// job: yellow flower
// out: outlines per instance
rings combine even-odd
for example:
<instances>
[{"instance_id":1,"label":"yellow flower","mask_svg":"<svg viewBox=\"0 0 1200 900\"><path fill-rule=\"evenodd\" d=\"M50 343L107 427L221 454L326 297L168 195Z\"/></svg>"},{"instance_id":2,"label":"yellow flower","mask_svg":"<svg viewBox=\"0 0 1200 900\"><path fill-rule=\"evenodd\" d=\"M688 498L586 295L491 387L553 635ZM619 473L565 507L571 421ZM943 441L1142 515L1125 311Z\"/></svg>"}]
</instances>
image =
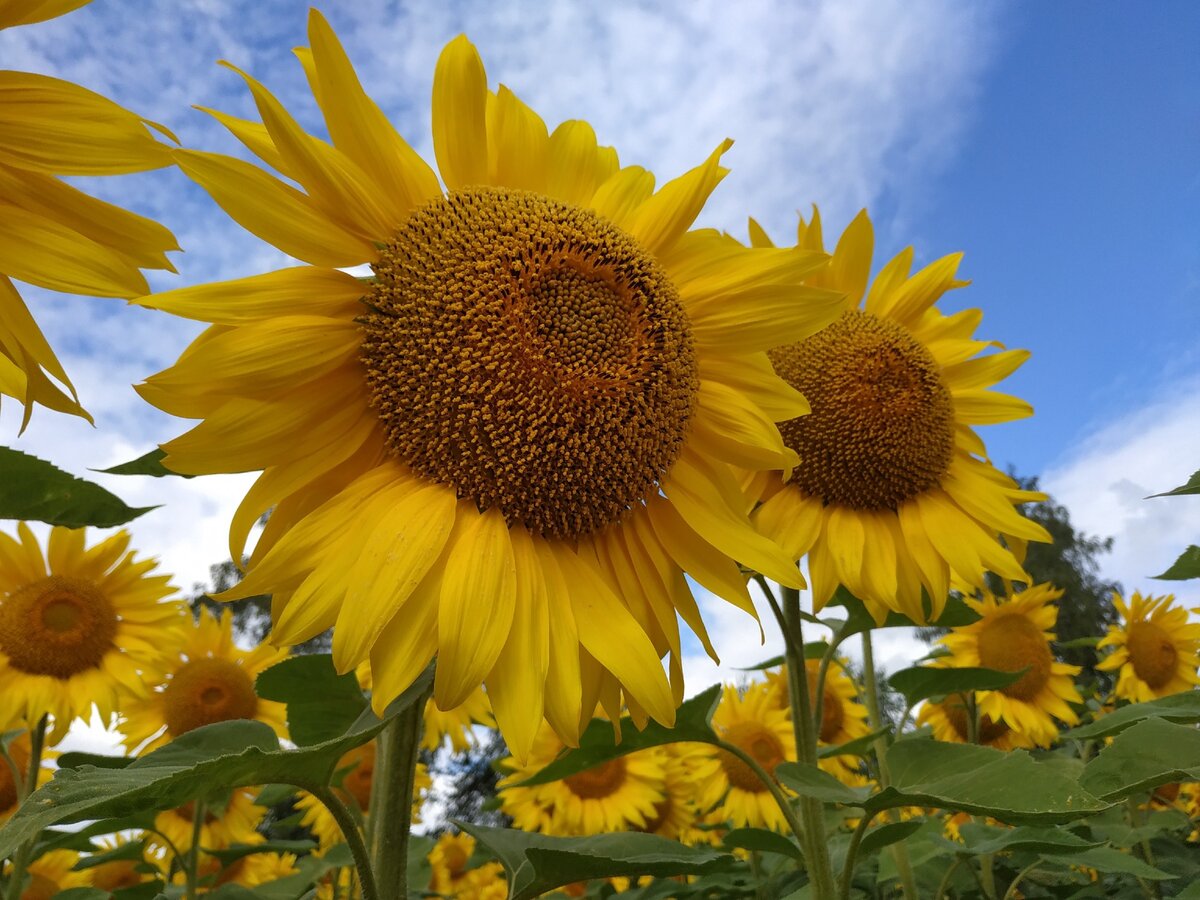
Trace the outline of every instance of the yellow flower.
<instances>
[{"instance_id":1,"label":"yellow flower","mask_svg":"<svg viewBox=\"0 0 1200 900\"><path fill-rule=\"evenodd\" d=\"M867 290L875 235L865 210L851 222L838 242L830 267L808 282L846 292L849 306L836 322L813 337L771 350L774 369L809 399L813 414L780 425L786 444L802 458L791 482L770 481L754 522L796 558L807 554L815 608L821 609L841 583L863 601L880 623L891 609L925 622L922 588L929 594L934 619L944 606L953 575L982 590L985 570L1016 580L1023 576L1019 563L997 538L1050 541L1047 531L1017 513L1014 504L1045 498L1041 493L1023 491L988 462L985 447L971 426L1003 422L1032 414L1028 403L987 389L1017 368L1030 354L1022 349L977 355L994 344L972 338L983 314L972 308L946 317L934 305L947 290L967 284L955 277L961 254L948 255L910 276L913 253L909 247L886 265ZM799 222L799 247L822 250L820 218L815 209L812 223ZM751 225L755 245L769 243L759 227Z\"/></svg>"},{"instance_id":2,"label":"yellow flower","mask_svg":"<svg viewBox=\"0 0 1200 900\"><path fill-rule=\"evenodd\" d=\"M0 825L7 821L18 808L18 789L13 779L13 772L8 762L0 757ZM28 776L32 746L29 732L25 732L10 741L6 751L9 759L16 768L23 782ZM39 787L52 779L54 770L46 764L58 754L53 751L43 750L37 781Z\"/></svg>"},{"instance_id":3,"label":"yellow flower","mask_svg":"<svg viewBox=\"0 0 1200 900\"><path fill-rule=\"evenodd\" d=\"M216 885L231 883L252 887L270 883L294 874L298 871L296 866L297 858L293 853L256 853L241 857L222 871L219 865L217 869L220 873L216 881Z\"/></svg>"},{"instance_id":4,"label":"yellow flower","mask_svg":"<svg viewBox=\"0 0 1200 900\"><path fill-rule=\"evenodd\" d=\"M172 739L201 726L238 719L255 719L270 725L280 737L286 737L286 708L284 704L259 698L253 688L259 673L288 656L286 651L263 645L244 651L233 642L232 617L228 609L219 616L201 608L197 622L186 624L174 637L175 656L165 668L165 677L157 688L123 702L120 727L128 750L144 753L162 746Z\"/></svg>"},{"instance_id":5,"label":"yellow flower","mask_svg":"<svg viewBox=\"0 0 1200 900\"><path fill-rule=\"evenodd\" d=\"M341 779L334 789L342 801L364 814L369 813L376 752L376 742L370 742L347 752L340 758L336 771L341 773ZM316 797L302 792L295 806L303 812L300 824L312 832L318 843L320 853L336 844L344 842L344 837L338 824L326 807ZM424 796L433 785L425 764L417 763L412 813L414 823L420 822L419 811Z\"/></svg>"},{"instance_id":6,"label":"yellow flower","mask_svg":"<svg viewBox=\"0 0 1200 900\"><path fill-rule=\"evenodd\" d=\"M447 740L455 753L464 751L476 743L471 729L474 724L495 728L495 722L487 694L481 688L470 694L462 705L443 712L432 699L427 702L424 713L424 728L421 747L431 751L438 749Z\"/></svg>"},{"instance_id":7,"label":"yellow flower","mask_svg":"<svg viewBox=\"0 0 1200 900\"><path fill-rule=\"evenodd\" d=\"M1197 668L1200 663L1200 624L1190 623L1186 609L1173 606L1174 595L1144 597L1135 590L1128 605L1118 593L1114 593L1113 600L1124 621L1124 626L1112 625L1097 647L1115 647L1096 668L1105 671L1119 671L1115 695L1133 702L1144 702L1190 689L1200 684Z\"/></svg>"},{"instance_id":8,"label":"yellow flower","mask_svg":"<svg viewBox=\"0 0 1200 900\"><path fill-rule=\"evenodd\" d=\"M263 510L274 508L242 582L223 598L273 594L274 641L294 644L334 626L333 657L340 672L371 658L380 711L437 655L436 703L451 710L485 682L497 721L515 755L523 759L544 716L572 744L603 697L610 717L620 714L622 690L631 715L671 723L683 688L677 613L712 649L684 573L752 614L752 604L734 559L787 584L801 583L792 559L752 529L731 464L752 470L786 468L795 461L772 422L806 412L804 399L770 371L766 348L813 334L841 310L836 293L794 286L826 259L821 253L748 249L713 231L688 230L722 175L723 142L704 163L654 192L654 177L638 166L622 167L585 122L571 120L553 131L505 86L490 92L481 59L464 36L446 45L433 75L433 147L448 192L366 95L330 26L314 11L309 24L310 47L299 50L333 143L307 135L263 86L246 76L264 124L216 115L261 158L304 190L238 159L184 150L175 159L238 223L308 265L144 298L143 304L213 324L172 367L138 388L159 409L203 421L165 446L167 466L185 474L265 470L238 509L230 531L234 559ZM366 263L375 275L360 280L339 269ZM659 660L671 654L670 684Z\"/></svg>"},{"instance_id":9,"label":"yellow flower","mask_svg":"<svg viewBox=\"0 0 1200 900\"><path fill-rule=\"evenodd\" d=\"M90 875L92 886L107 891L114 891L156 880L156 866L141 859L122 858L114 860L90 867L86 870ZM109 853L126 845L133 839L121 834L98 838L97 854ZM136 839L141 840L140 833Z\"/></svg>"},{"instance_id":10,"label":"yellow flower","mask_svg":"<svg viewBox=\"0 0 1200 900\"><path fill-rule=\"evenodd\" d=\"M182 603L161 600L175 591L168 575L150 575L156 564L154 559L137 561L128 549L129 535L123 530L86 549L84 529L52 528L45 556L28 525L19 523L17 540L0 532L0 685L0 721L23 720L31 724L47 713L55 719L51 742L60 738L73 718L88 715L94 707L105 722L115 713L122 691L143 692L142 677L155 677L162 662L162 645L186 620Z\"/></svg>"},{"instance_id":11,"label":"yellow flower","mask_svg":"<svg viewBox=\"0 0 1200 900\"><path fill-rule=\"evenodd\" d=\"M969 741L968 711L963 701L959 696L950 696L940 702L926 701L920 708L917 718L917 725L930 725L935 739L940 741L965 743ZM1028 735L1013 730L1004 720L996 721L987 715L981 715L978 727L978 743L1002 750L1022 748L1029 749L1036 745Z\"/></svg>"},{"instance_id":12,"label":"yellow flower","mask_svg":"<svg viewBox=\"0 0 1200 900\"><path fill-rule=\"evenodd\" d=\"M1039 584L1006 598L998 598L985 591L979 600L969 597L964 600L983 617L971 625L955 628L940 640L953 654L941 660L944 665L987 668L1007 672L1027 671L1018 681L998 691L977 692L977 707L983 722L1002 723L1043 747L1048 746L1058 737L1056 718L1068 724L1077 724L1078 717L1068 704L1083 702L1072 679L1081 668L1056 661L1050 648L1058 609L1053 605L1064 593L1048 584Z\"/></svg>"},{"instance_id":13,"label":"yellow flower","mask_svg":"<svg viewBox=\"0 0 1200 900\"><path fill-rule=\"evenodd\" d=\"M149 290L140 268L175 270L164 253L178 248L172 233L157 223L97 199L63 181L59 176L120 174L159 168L170 164L170 150L152 137L145 121L111 101L70 82L31 73L0 70L0 394L13 397L25 407L22 428L27 424L34 404L92 419L79 404L74 387L18 292L13 280L72 294L132 298ZM0 0L0 29L43 21L82 6L88 0Z\"/></svg>"},{"instance_id":14,"label":"yellow flower","mask_svg":"<svg viewBox=\"0 0 1200 900\"><path fill-rule=\"evenodd\" d=\"M507 896L506 883L503 867L499 862L486 862L475 868L469 867L477 843L471 835L444 833L428 856L432 871L429 887L432 892L459 900L484 900L494 895L497 900L502 900Z\"/></svg>"},{"instance_id":15,"label":"yellow flower","mask_svg":"<svg viewBox=\"0 0 1200 900\"><path fill-rule=\"evenodd\" d=\"M704 768L710 757L707 748L699 744L667 744L656 749L663 772L662 799L655 804L653 817L648 819L639 830L656 834L691 845L719 843L719 832L715 829L703 829L697 826L707 821L706 810L698 800L704 784L699 780L697 773Z\"/></svg>"},{"instance_id":16,"label":"yellow flower","mask_svg":"<svg viewBox=\"0 0 1200 900\"><path fill-rule=\"evenodd\" d=\"M60 892L75 887L84 887L90 884L90 873L86 870L74 871L73 867L79 860L79 853L68 850L52 850L45 853L27 867L26 872L27 881L24 890L18 895L20 900L50 900Z\"/></svg>"},{"instance_id":17,"label":"yellow flower","mask_svg":"<svg viewBox=\"0 0 1200 900\"><path fill-rule=\"evenodd\" d=\"M225 802L208 801L203 805L204 818L200 830L200 847L207 849L224 849L235 844L260 844L264 837L256 830L267 810L254 802L255 791L247 788L236 788ZM195 803L190 802L182 806L160 812L155 816L154 829L147 841L148 853L186 854L191 849L195 818Z\"/></svg>"},{"instance_id":18,"label":"yellow flower","mask_svg":"<svg viewBox=\"0 0 1200 900\"><path fill-rule=\"evenodd\" d=\"M764 682L754 682L740 697L736 688L727 685L712 721L715 730L721 739L746 751L770 776L781 762L796 760L795 740L790 716L773 701L771 687ZM770 790L744 761L725 751L710 751L708 764L696 773L701 788L700 801L705 807L715 807L718 819L730 821L735 827L765 827L780 831L787 831L787 823Z\"/></svg>"},{"instance_id":19,"label":"yellow flower","mask_svg":"<svg viewBox=\"0 0 1200 900\"><path fill-rule=\"evenodd\" d=\"M542 726L527 761L523 766L513 757L501 763L511 771L498 785L503 809L520 829L556 835L585 835L641 829L657 817L656 805L664 800L663 782L664 774L660 755L655 750L641 751L614 759L557 781L526 787L516 785L538 773L565 749L564 745L548 726Z\"/></svg>"},{"instance_id":20,"label":"yellow flower","mask_svg":"<svg viewBox=\"0 0 1200 900\"><path fill-rule=\"evenodd\" d=\"M858 700L858 688L839 660L832 660L827 670L823 693L821 722L818 734L818 745L822 747L842 745L870 733L868 711ZM790 719L791 714L786 666L782 670L765 672L771 701L776 707L785 711ZM859 774L861 766L858 756L848 754L819 759L819 767L838 777ZM806 660L807 678L810 701L815 709L819 660Z\"/></svg>"}]
</instances>

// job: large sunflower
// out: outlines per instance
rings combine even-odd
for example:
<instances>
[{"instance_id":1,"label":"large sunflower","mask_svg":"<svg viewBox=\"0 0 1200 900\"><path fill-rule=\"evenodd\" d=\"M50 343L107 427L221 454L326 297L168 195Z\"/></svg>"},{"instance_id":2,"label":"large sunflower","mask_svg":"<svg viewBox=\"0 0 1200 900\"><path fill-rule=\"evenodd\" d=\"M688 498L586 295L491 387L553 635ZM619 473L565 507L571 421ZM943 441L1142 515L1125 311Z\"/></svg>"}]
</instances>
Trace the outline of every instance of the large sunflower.
<instances>
[{"instance_id":1,"label":"large sunflower","mask_svg":"<svg viewBox=\"0 0 1200 900\"><path fill-rule=\"evenodd\" d=\"M54 718L53 740L62 736L73 718L88 715L94 706L105 722L116 711L121 693L143 691L142 677L155 678L162 663L162 643L186 623L181 602L162 599L174 592L167 575L151 575L156 560L135 560L134 552L127 552L130 536L123 530L87 549L84 530L54 527L50 534L45 557L34 534L25 523L18 523L16 539L0 532L0 686L0 721L19 719L32 725L46 713Z\"/></svg>"},{"instance_id":2,"label":"large sunflower","mask_svg":"<svg viewBox=\"0 0 1200 900\"><path fill-rule=\"evenodd\" d=\"M230 533L234 559L263 510L274 509L242 581L225 599L272 593L276 642L297 643L334 625L333 656L340 672L371 658L380 711L437 655L434 697L443 710L457 706L484 681L508 745L523 758L544 715L570 744L601 700L614 718L624 697L634 717L670 723L683 690L677 612L712 649L683 572L751 613L753 607L734 559L787 584L801 583L792 559L752 529L730 463L753 470L789 467L795 461L772 422L807 412L805 400L771 372L765 349L810 335L841 310L837 294L796 285L827 258L818 252L746 249L717 232L687 230L723 174L724 141L703 164L654 192L654 177L638 166L622 167L585 122L569 121L553 131L506 87L490 92L480 57L464 36L446 46L434 71L433 146L446 189L368 98L326 20L311 14L310 47L299 50L333 143L307 135L263 85L245 75L263 123L216 115L263 160L304 191L246 162L210 153L180 151L176 161L240 224L308 265L145 298L143 304L214 324L171 367L139 388L144 398L168 412L204 421L165 446L167 466L185 474L265 470L237 511ZM374 277L359 280L337 268L370 263ZM671 653L670 685L659 659Z\"/></svg>"},{"instance_id":3,"label":"large sunflower","mask_svg":"<svg viewBox=\"0 0 1200 900\"><path fill-rule=\"evenodd\" d=\"M1057 661L1052 653L1053 629L1058 616L1054 604L1064 592L1048 584L1037 584L1009 597L998 598L984 591L981 599L966 597L966 601L982 618L970 625L955 628L940 640L952 653L941 662L950 666L981 667L1008 672L1027 670L1018 681L998 691L977 692L977 708L983 722L1002 723L1041 746L1049 746L1058 736L1057 720L1074 725L1079 719L1068 703L1083 703L1072 679L1081 668Z\"/></svg>"},{"instance_id":4,"label":"large sunflower","mask_svg":"<svg viewBox=\"0 0 1200 900\"><path fill-rule=\"evenodd\" d=\"M1124 621L1122 625L1112 625L1097 647L1114 647L1096 668L1105 671L1119 671L1115 695L1133 702L1145 702L1167 695L1189 690L1200 683L1197 668L1200 664L1200 624L1190 623L1187 610L1173 605L1175 596L1145 597L1135 590L1128 605L1119 593L1114 592L1113 600Z\"/></svg>"},{"instance_id":5,"label":"large sunflower","mask_svg":"<svg viewBox=\"0 0 1200 900\"><path fill-rule=\"evenodd\" d=\"M910 276L912 248L899 254L870 282L874 234L865 210L849 224L838 243L830 266L807 282L847 293L847 308L836 322L810 338L771 350L774 369L810 400L813 414L780 425L785 441L802 459L793 479L785 485L774 478L754 519L761 529L797 558L807 553L814 605L821 609L841 583L866 603L879 622L891 608L925 622L922 588L928 593L935 619L945 604L952 576L982 589L985 570L1016 580L1024 575L1015 557L997 538L1050 541L1047 531L1018 513L1013 505L1045 497L1022 489L987 462L986 450L972 426L1022 418L1033 411L1023 400L987 389L1025 362L1027 350L1008 350L977 356L997 344L972 338L983 314L972 308L946 317L934 305L946 291L967 284L955 277L961 254L945 256ZM799 248L823 250L819 213L814 209L813 222L799 224ZM752 244L770 246L765 234L752 223Z\"/></svg>"},{"instance_id":6,"label":"large sunflower","mask_svg":"<svg viewBox=\"0 0 1200 900\"><path fill-rule=\"evenodd\" d=\"M557 781L531 786L519 786L521 782L536 774L560 754L565 746L549 727L542 726L527 761L524 765L512 757L502 764L511 771L498 785L503 809L520 829L558 835L585 835L641 829L658 817L657 805L664 800L664 769L661 754L654 748L622 756Z\"/></svg>"},{"instance_id":7,"label":"large sunflower","mask_svg":"<svg viewBox=\"0 0 1200 900\"><path fill-rule=\"evenodd\" d=\"M25 406L23 428L35 404L89 418L64 370L26 306L13 280L64 293L133 298L149 290L140 268L175 270L164 253L178 248L172 233L153 221L97 199L63 181L57 176L119 174L160 168L171 163L170 150L154 139L144 120L107 99L70 82L31 73L0 70L0 395L10 395ZM0 29L43 21L66 13L85 4L89 0L59 0L33 3L1 0Z\"/></svg>"},{"instance_id":8,"label":"large sunflower","mask_svg":"<svg viewBox=\"0 0 1200 900\"><path fill-rule=\"evenodd\" d=\"M796 760L794 732L788 713L773 700L773 688L764 682L753 682L741 695L734 686L726 686L711 723L720 738L744 750L771 776L781 762ZM697 782L701 785L700 802L706 807L715 807L717 817L738 827L766 827L779 831L788 829L786 819L769 789L745 762L727 751L710 751L708 764L696 772Z\"/></svg>"},{"instance_id":9,"label":"large sunflower","mask_svg":"<svg viewBox=\"0 0 1200 900\"><path fill-rule=\"evenodd\" d=\"M202 608L196 622L184 624L174 636L174 656L164 668L164 677L159 679L155 688L123 702L120 727L128 750L144 753L161 747L169 741L200 726L238 719L255 719L270 725L280 737L287 737L285 704L259 698L255 691L255 680L260 673L287 656L287 651L263 645L247 650L240 649L233 640L231 612L227 609L219 616Z\"/></svg>"}]
</instances>

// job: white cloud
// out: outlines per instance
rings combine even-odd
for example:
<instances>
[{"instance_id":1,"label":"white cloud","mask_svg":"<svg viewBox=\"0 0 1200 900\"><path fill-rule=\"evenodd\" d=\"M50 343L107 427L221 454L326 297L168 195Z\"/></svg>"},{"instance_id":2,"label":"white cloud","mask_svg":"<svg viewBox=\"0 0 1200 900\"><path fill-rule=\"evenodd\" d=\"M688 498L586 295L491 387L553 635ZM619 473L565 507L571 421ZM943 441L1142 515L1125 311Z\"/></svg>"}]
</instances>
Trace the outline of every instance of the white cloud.
<instances>
[{"instance_id":1,"label":"white cloud","mask_svg":"<svg viewBox=\"0 0 1200 900\"><path fill-rule=\"evenodd\" d=\"M1130 414L1118 416L1083 439L1071 453L1050 468L1041 481L1047 491L1069 509L1074 526L1091 534L1114 537L1113 552L1100 558L1103 576L1120 581L1127 591L1137 590L1153 594L1172 593L1190 605L1200 604L1200 581L1155 581L1149 577L1164 571L1189 544L1200 543L1200 497L1190 496L1144 499L1185 482L1200 466L1200 380L1174 384Z\"/></svg>"}]
</instances>

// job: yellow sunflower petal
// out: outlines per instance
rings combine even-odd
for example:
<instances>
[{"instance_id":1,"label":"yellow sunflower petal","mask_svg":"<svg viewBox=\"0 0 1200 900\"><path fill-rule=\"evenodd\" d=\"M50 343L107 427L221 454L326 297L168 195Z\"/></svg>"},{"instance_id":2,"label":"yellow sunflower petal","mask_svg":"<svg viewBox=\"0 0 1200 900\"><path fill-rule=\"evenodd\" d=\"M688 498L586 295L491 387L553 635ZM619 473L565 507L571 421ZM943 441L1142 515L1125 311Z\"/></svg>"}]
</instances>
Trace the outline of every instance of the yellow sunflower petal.
<instances>
[{"instance_id":1,"label":"yellow sunflower petal","mask_svg":"<svg viewBox=\"0 0 1200 900\"><path fill-rule=\"evenodd\" d=\"M448 189L457 190L474 185L486 184L488 171L486 114L487 80L482 62L475 47L461 34L448 44L439 57L434 76L432 106L433 142L439 170Z\"/></svg>"}]
</instances>

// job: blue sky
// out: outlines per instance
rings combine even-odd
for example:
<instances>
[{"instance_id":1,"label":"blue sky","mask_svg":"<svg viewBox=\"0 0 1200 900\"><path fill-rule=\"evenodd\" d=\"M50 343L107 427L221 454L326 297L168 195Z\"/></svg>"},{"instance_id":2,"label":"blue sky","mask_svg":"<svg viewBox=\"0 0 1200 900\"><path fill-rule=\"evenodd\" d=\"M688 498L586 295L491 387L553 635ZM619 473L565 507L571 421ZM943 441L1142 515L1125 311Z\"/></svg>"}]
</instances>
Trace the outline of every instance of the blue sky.
<instances>
[{"instance_id":1,"label":"blue sky","mask_svg":"<svg viewBox=\"0 0 1200 900\"><path fill-rule=\"evenodd\" d=\"M505 82L551 122L586 117L626 161L646 165L664 180L701 161L724 136L738 139L726 161L733 169L701 221L743 235L746 215L754 214L781 240L793 231L796 211L820 202L829 236L866 205L878 224L877 265L910 242L923 262L958 249L967 253L962 271L975 284L949 297L948 307L982 306L981 336L1035 352L1008 388L1036 405L1035 419L982 430L997 464L1040 475L1088 531L1118 537L1105 572L1143 590L1163 587L1143 580L1200 537L1200 501L1140 499L1183 480L1200 464L1200 228L1200 4L1108 5L811 0L803 3L566 3L524 4L516 2L400 4L383 0L337 1L323 6L370 90L416 148L430 159L428 100L434 60L444 42L463 30L478 44L492 83ZM318 128L316 111L290 49L304 42L306 3L289 0L99 0L62 20L0 33L0 65L77 80L176 130L185 146L240 154L240 148L191 103L249 116L253 108L238 76L214 65L226 57L264 81L306 125ZM182 428L141 403L128 386L172 362L196 328L112 301L46 295L31 289L26 295L98 420L97 429L41 410L17 445L77 472L129 459ZM180 276L153 276L159 288L244 275L286 264L283 255L240 231L176 171L101 181L96 191L166 222L187 252L178 258ZM134 525L135 536L189 587L223 554L225 528L246 476L172 483L101 479L133 502L168 504ZM11 403L0 414L0 433L14 436L19 419Z\"/></svg>"}]
</instances>

